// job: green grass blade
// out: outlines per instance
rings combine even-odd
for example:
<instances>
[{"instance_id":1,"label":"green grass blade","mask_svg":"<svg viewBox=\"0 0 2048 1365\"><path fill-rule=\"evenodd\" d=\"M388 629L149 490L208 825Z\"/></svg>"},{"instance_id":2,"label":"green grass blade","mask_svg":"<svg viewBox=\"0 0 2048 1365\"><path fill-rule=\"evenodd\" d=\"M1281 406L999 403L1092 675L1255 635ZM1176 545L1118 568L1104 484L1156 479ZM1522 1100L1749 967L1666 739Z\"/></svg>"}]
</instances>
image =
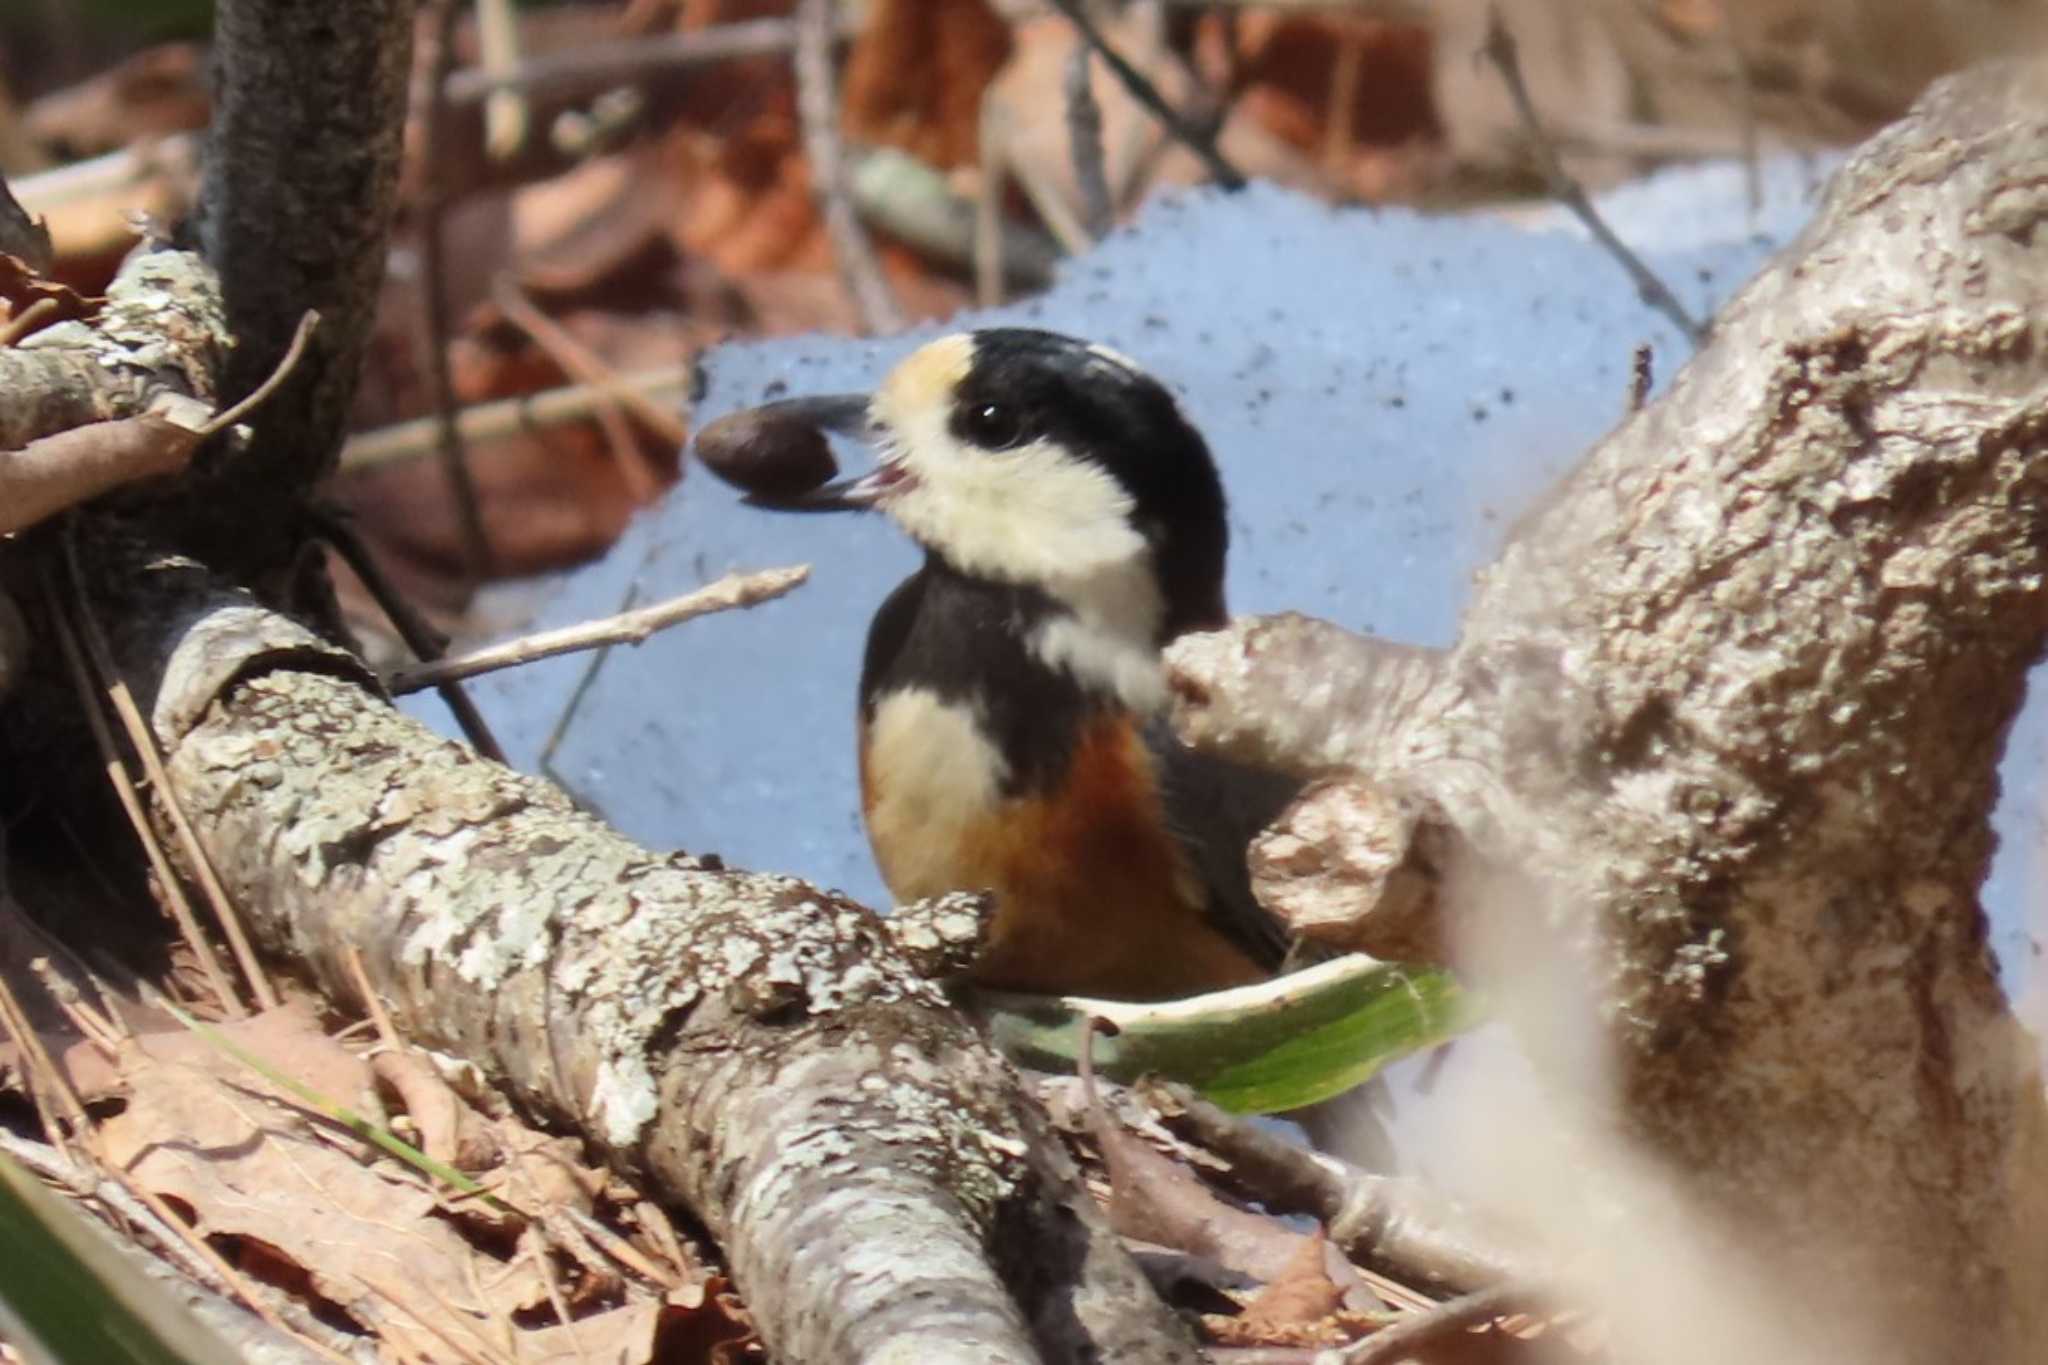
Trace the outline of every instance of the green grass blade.
<instances>
[{"instance_id":1,"label":"green grass blade","mask_svg":"<svg viewBox=\"0 0 2048 1365\"><path fill-rule=\"evenodd\" d=\"M1349 1090L1397 1059L1442 1042L1476 1022L1477 1010L1448 972L1384 962L1354 954L1257 985L1161 1004L1137 1004L1076 998L981 994L981 1000L995 1045L1021 1064L1047 1070L1072 1070L1078 1057L1084 1020L1106 1018L1120 1029L1118 1036L1096 1038L1094 1062L1099 1073L1125 1082L1150 1073L1189 1084L1217 1103L1236 1112L1265 1113L1297 1108Z\"/></svg>"}]
</instances>

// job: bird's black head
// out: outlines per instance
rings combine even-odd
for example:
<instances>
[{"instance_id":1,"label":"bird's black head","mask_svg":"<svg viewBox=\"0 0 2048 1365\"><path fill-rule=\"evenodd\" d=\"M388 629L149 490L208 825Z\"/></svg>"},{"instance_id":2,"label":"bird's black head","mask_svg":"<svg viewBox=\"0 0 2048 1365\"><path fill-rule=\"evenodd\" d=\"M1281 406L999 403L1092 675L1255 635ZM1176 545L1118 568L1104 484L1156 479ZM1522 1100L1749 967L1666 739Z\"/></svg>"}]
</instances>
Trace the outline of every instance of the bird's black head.
<instances>
[{"instance_id":1,"label":"bird's black head","mask_svg":"<svg viewBox=\"0 0 2048 1365\"><path fill-rule=\"evenodd\" d=\"M1084 617L1156 646L1186 631L1219 627L1226 622L1223 585L1227 538L1224 494L1207 446L1162 385L1127 358L1100 346L1039 330L1004 328L956 335L927 344L892 370L869 404L868 419L882 446L882 465L864 484L871 498L920 543L964 573L1040 588Z\"/></svg>"}]
</instances>

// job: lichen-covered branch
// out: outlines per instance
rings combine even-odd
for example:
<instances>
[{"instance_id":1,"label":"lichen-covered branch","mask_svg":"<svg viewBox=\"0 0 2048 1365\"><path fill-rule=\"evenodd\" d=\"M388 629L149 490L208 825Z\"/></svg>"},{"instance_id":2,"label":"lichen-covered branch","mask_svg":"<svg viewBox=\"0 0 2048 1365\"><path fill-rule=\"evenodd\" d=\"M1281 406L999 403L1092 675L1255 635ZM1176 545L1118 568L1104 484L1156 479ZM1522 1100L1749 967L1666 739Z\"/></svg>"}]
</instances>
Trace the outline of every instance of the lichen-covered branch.
<instances>
[{"instance_id":1,"label":"lichen-covered branch","mask_svg":"<svg viewBox=\"0 0 2048 1365\"><path fill-rule=\"evenodd\" d=\"M1471 942L1513 943L1500 993L1531 1052L1558 1069L1590 1024L1611 1047L1612 1115L1759 1282L1797 1303L1800 1328L1854 1334L1860 1360L2017 1362L2035 1358L2048 1323L2048 1125L2035 1046L2005 1008L1976 896L1989 862L1996 762L2048 624L2048 62L1983 69L1944 83L1840 172L1811 228L1717 318L1714 338L1659 401L1624 422L1524 522L1478 588L1459 642L1422 693L1384 698L1374 718L1302 704L1352 685L1328 670L1352 645L1247 652L1243 628L1190 664L1184 693L1228 711L1204 722L1234 745L1366 765L1373 783L1426 805L1456 833L1446 910ZM1517 994L1515 979L1548 973L1570 987ZM1558 1000L1584 1002L1583 1018L1561 1020ZM1281 701L1259 702L1261 670Z\"/></svg>"},{"instance_id":2,"label":"lichen-covered branch","mask_svg":"<svg viewBox=\"0 0 2048 1365\"><path fill-rule=\"evenodd\" d=\"M719 1238L776 1358L794 1362L1190 1360L1192 1343L1111 1235L1005 1064L905 961L871 911L789 878L745 873L640 849L574 809L554 787L509 772L433 735L370 695L360 665L280 618L218 590L190 563L126 561L103 549L104 601L122 666L150 707L177 794L259 939L305 964L334 993L352 995L351 948L408 1037L473 1060L534 1112L577 1125L619 1164L693 1209Z\"/></svg>"},{"instance_id":3,"label":"lichen-covered branch","mask_svg":"<svg viewBox=\"0 0 2048 1365\"><path fill-rule=\"evenodd\" d=\"M0 451L18 449L35 440L88 424L141 415L160 394L173 393L211 403L217 400L217 373L231 347L217 279L196 255L164 249L131 255L110 285L105 303L92 322L70 321L45 328L15 346L0 349Z\"/></svg>"}]
</instances>

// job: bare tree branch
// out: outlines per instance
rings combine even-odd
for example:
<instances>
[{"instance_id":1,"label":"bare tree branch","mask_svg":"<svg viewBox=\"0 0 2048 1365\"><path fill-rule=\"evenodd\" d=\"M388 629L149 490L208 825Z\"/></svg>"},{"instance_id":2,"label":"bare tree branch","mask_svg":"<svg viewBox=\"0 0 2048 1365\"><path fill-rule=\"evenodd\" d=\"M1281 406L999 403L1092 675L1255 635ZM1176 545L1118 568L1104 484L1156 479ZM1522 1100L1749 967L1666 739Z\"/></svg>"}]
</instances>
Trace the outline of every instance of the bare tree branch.
<instances>
[{"instance_id":1,"label":"bare tree branch","mask_svg":"<svg viewBox=\"0 0 2048 1365\"><path fill-rule=\"evenodd\" d=\"M2048 61L1958 76L1856 155L1797 244L1723 311L1711 341L1658 401L1629 416L1523 523L1478 586L1456 650L1375 700L1367 645L1286 620L1246 623L1177 656L1193 726L1246 751L1351 768L1431 806L1460 837L1447 874L1454 928L1503 955L1492 984L1528 1050L1647 1152L1712 1229L1740 1230L1727 1252L1791 1310L1776 1321L1868 1361L2031 1361L2048 1323L2048 1121L2035 1045L2005 1007L1976 896L1989 860L1997 758L2048 630L2048 366L2036 321L2048 313L2048 203L2038 191L2048 145ZM1612 1055L1611 1094L1572 1062L1596 1029ZM1698 1301L1698 1323L1656 1318L1665 1333L1701 1331L1727 1307ZM1331 696L1379 707L1367 717Z\"/></svg>"},{"instance_id":2,"label":"bare tree branch","mask_svg":"<svg viewBox=\"0 0 2048 1365\"><path fill-rule=\"evenodd\" d=\"M193 508L221 565L267 572L288 563L296 549L296 524L278 512L333 467L382 280L395 196L414 7L410 0L366 0L338 8L263 0L223 0L216 8L214 60L218 74L199 221L203 254L222 273L229 318L238 341L222 387L229 398L247 392L273 370L306 309L319 310L324 323L292 381L255 419L262 455L261 476L226 468L195 493Z\"/></svg>"}]
</instances>

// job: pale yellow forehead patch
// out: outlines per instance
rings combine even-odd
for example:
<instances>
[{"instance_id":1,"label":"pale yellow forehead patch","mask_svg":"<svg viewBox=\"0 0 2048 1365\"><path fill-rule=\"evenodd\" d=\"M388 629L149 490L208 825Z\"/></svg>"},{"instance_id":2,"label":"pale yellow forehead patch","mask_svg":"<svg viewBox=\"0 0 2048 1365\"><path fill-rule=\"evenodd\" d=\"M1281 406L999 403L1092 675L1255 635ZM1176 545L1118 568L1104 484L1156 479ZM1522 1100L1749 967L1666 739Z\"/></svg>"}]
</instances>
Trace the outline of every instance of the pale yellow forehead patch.
<instances>
[{"instance_id":1,"label":"pale yellow forehead patch","mask_svg":"<svg viewBox=\"0 0 2048 1365\"><path fill-rule=\"evenodd\" d=\"M871 412L884 426L900 431L914 415L949 410L953 393L969 372L973 358L973 338L967 333L946 336L923 346L899 363L882 382L871 402Z\"/></svg>"}]
</instances>

